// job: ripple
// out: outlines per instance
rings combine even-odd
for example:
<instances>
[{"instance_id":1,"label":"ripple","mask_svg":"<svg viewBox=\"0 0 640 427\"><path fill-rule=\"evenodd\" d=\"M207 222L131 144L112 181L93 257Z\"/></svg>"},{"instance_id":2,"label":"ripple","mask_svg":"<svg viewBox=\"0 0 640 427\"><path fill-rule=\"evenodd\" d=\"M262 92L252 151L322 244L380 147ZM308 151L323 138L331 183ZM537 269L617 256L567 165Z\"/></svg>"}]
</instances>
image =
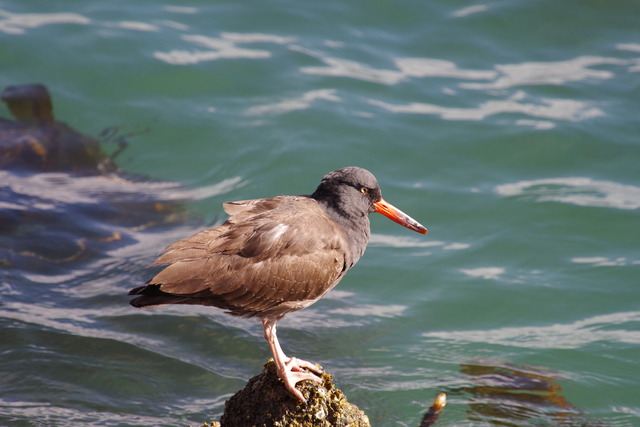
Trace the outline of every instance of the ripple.
<instances>
[{"instance_id":1,"label":"ripple","mask_svg":"<svg viewBox=\"0 0 640 427\"><path fill-rule=\"evenodd\" d=\"M103 412L94 410L67 408L40 401L17 401L0 398L0 417L4 416L11 419L22 419L26 424L45 425L83 426L92 425L112 426L121 425L166 425L167 420L166 416L147 416L128 413Z\"/></svg>"},{"instance_id":2,"label":"ripple","mask_svg":"<svg viewBox=\"0 0 640 427\"><path fill-rule=\"evenodd\" d=\"M445 243L441 241L426 240L422 240L404 236L387 235L375 233L372 233L370 240L370 245L375 246L384 246L398 248L421 248L439 246L445 245Z\"/></svg>"},{"instance_id":3,"label":"ripple","mask_svg":"<svg viewBox=\"0 0 640 427\"><path fill-rule=\"evenodd\" d=\"M331 309L327 311L328 314L333 315L339 315L359 317L369 317L373 316L377 317L390 318L399 317L404 314L408 307L401 305L386 305L366 304L362 304L354 307L350 307Z\"/></svg>"},{"instance_id":4,"label":"ripple","mask_svg":"<svg viewBox=\"0 0 640 427\"><path fill-rule=\"evenodd\" d=\"M397 69L383 69L371 67L353 60L330 57L321 52L293 46L292 49L316 58L323 62L326 66L302 67L299 71L305 74L321 76L344 77L387 85L394 85L408 78L438 77L479 80L488 80L494 78L497 73L492 70L468 70L458 68L456 64L450 61L431 58L399 58L393 59Z\"/></svg>"},{"instance_id":5,"label":"ripple","mask_svg":"<svg viewBox=\"0 0 640 427\"><path fill-rule=\"evenodd\" d=\"M146 32L157 32L161 29L158 26L143 22L137 21L120 21L113 24L113 26L119 28L128 30L132 30Z\"/></svg>"},{"instance_id":6,"label":"ripple","mask_svg":"<svg viewBox=\"0 0 640 427\"><path fill-rule=\"evenodd\" d=\"M8 34L24 34L26 29L36 28L48 25L57 24L70 24L87 25L91 23L91 19L75 13L35 13L19 14L13 13L0 9L0 32Z\"/></svg>"},{"instance_id":7,"label":"ripple","mask_svg":"<svg viewBox=\"0 0 640 427\"><path fill-rule=\"evenodd\" d=\"M450 15L454 17L455 18L459 18L486 11L489 9L487 5L475 5L471 6L465 7L464 8L456 10Z\"/></svg>"},{"instance_id":8,"label":"ripple","mask_svg":"<svg viewBox=\"0 0 640 427\"><path fill-rule=\"evenodd\" d=\"M592 56L582 56L568 60L551 62L527 62L516 64L495 65L495 69L500 76L492 83L461 83L460 87L468 89L503 89L517 86L540 85L563 85L570 82L592 79L601 80L614 78L615 74L611 71L590 69L589 67L605 65L627 65L629 61L623 59Z\"/></svg>"},{"instance_id":9,"label":"ripple","mask_svg":"<svg viewBox=\"0 0 640 427\"><path fill-rule=\"evenodd\" d=\"M495 193L505 197L522 196L533 199L538 202L546 202L550 201L571 204L581 206L604 207L628 210L640 209L640 187L608 181L602 181L584 177L567 177L565 178L548 178L535 180L521 181L514 183L499 185L494 188Z\"/></svg>"},{"instance_id":10,"label":"ripple","mask_svg":"<svg viewBox=\"0 0 640 427\"><path fill-rule=\"evenodd\" d=\"M157 59L170 64L177 65L186 65L223 59L236 59L240 58L249 59L264 59L272 56L270 51L261 49L250 49L238 46L243 43L267 43L284 44L290 42L291 38L265 34L251 33L247 34L233 33L222 33L220 37L213 37L201 35L184 35L180 38L189 43L207 48L210 50L174 50L167 52L156 52L152 55Z\"/></svg>"},{"instance_id":11,"label":"ripple","mask_svg":"<svg viewBox=\"0 0 640 427\"><path fill-rule=\"evenodd\" d=\"M440 77L477 80L489 80L496 77L497 72L492 70L476 70L462 69L458 68L456 64L450 61L438 59L424 58L399 58L394 61L397 66L404 76L420 78L427 77Z\"/></svg>"},{"instance_id":12,"label":"ripple","mask_svg":"<svg viewBox=\"0 0 640 427\"><path fill-rule=\"evenodd\" d=\"M640 265L640 260L629 260L625 257L618 257L614 259L606 257L598 256L592 257L575 257L571 259L571 262L579 264L591 264L596 267L607 266L605 267L616 266Z\"/></svg>"},{"instance_id":13,"label":"ripple","mask_svg":"<svg viewBox=\"0 0 640 427\"><path fill-rule=\"evenodd\" d=\"M488 330L447 331L423 333L423 337L436 338L459 343L472 343L493 344L513 347L547 349L575 349L595 342L620 343L635 345L640 344L640 331L622 329L622 325L640 322L640 311L600 315L566 324L555 324L544 326L507 327ZM618 325L618 329L613 328Z\"/></svg>"},{"instance_id":14,"label":"ripple","mask_svg":"<svg viewBox=\"0 0 640 427\"><path fill-rule=\"evenodd\" d=\"M56 172L38 173L27 175L13 173L9 171L0 171L0 187L13 193L13 198L0 201L0 207L23 210L40 209L52 209L57 203L72 204L97 204L104 203L105 197L115 202L119 200L176 201L201 200L225 193L244 184L243 180L239 177L232 177L212 185L195 189L186 189L179 183L173 182L133 181L114 175L80 176L63 172ZM26 203L20 203L23 197L39 199L34 206L32 199L28 199Z\"/></svg>"},{"instance_id":15,"label":"ripple","mask_svg":"<svg viewBox=\"0 0 640 427\"><path fill-rule=\"evenodd\" d=\"M277 103L260 105L251 107L245 110L243 114L246 116L256 116L268 114L284 114L292 111L308 109L315 100L324 100L334 102L341 102L341 98L336 95L336 89L322 89L309 91L298 97L286 99Z\"/></svg>"},{"instance_id":16,"label":"ripple","mask_svg":"<svg viewBox=\"0 0 640 427\"><path fill-rule=\"evenodd\" d=\"M343 77L352 78L364 81L388 85L392 85L396 84L405 78L404 73L396 70L391 70L379 69L367 66L356 61L345 59L319 56L319 59L326 65L315 67L302 67L299 71L305 74L320 76Z\"/></svg>"},{"instance_id":17,"label":"ripple","mask_svg":"<svg viewBox=\"0 0 640 427\"><path fill-rule=\"evenodd\" d=\"M313 305L304 310L293 313L283 318L280 324L284 327L295 326L296 329L314 331L320 324L322 328L333 329L363 327L382 322L387 319L405 316L408 306L393 304L368 304L364 302L353 304L354 300L358 299L355 293L339 289L333 289L322 298L323 303L319 305Z\"/></svg>"},{"instance_id":18,"label":"ripple","mask_svg":"<svg viewBox=\"0 0 640 427\"><path fill-rule=\"evenodd\" d=\"M222 32L221 37L226 40L236 43L270 43L282 45L288 44L294 41L296 39L292 37L286 37L277 35L260 33L244 33Z\"/></svg>"},{"instance_id":19,"label":"ripple","mask_svg":"<svg viewBox=\"0 0 640 427\"><path fill-rule=\"evenodd\" d=\"M616 45L616 49L621 50L640 53L640 44L638 43L619 43L617 44Z\"/></svg>"},{"instance_id":20,"label":"ripple","mask_svg":"<svg viewBox=\"0 0 640 427\"><path fill-rule=\"evenodd\" d=\"M530 126L538 130L547 130L552 129L556 126L552 121L534 120L524 119L520 119L516 120L515 124L519 126Z\"/></svg>"},{"instance_id":21,"label":"ripple","mask_svg":"<svg viewBox=\"0 0 640 427\"><path fill-rule=\"evenodd\" d=\"M130 315L131 307L125 306L110 309L108 314L103 306L95 309L75 309L48 307L44 305L34 305L33 303L7 302L0 307L0 318L9 319L31 325L38 325L42 328L66 333L77 336L105 339L111 339L126 343L135 343L139 346L152 348L162 346L161 342L132 333L122 332L100 328L98 320L107 314L111 316L119 315L123 316Z\"/></svg>"},{"instance_id":22,"label":"ripple","mask_svg":"<svg viewBox=\"0 0 640 427\"><path fill-rule=\"evenodd\" d=\"M470 277L479 278L490 280L496 279L500 276L505 273L506 269L501 267L480 267L482 268L466 269L459 269L462 273Z\"/></svg>"},{"instance_id":23,"label":"ripple","mask_svg":"<svg viewBox=\"0 0 640 427\"><path fill-rule=\"evenodd\" d=\"M182 6L166 5L162 8L168 12L180 14L185 14L190 15L197 14L198 12L198 8L194 7Z\"/></svg>"},{"instance_id":24,"label":"ripple","mask_svg":"<svg viewBox=\"0 0 640 427\"><path fill-rule=\"evenodd\" d=\"M446 120L458 120L479 121L493 115L509 113L519 113L534 117L570 121L580 121L590 118L604 116L604 112L600 109L591 107L588 103L569 99L562 99L544 98L536 99L531 97L523 91L519 91L506 99L485 101L474 108L465 108L445 107L433 104L423 103L394 104L372 99L367 102L372 105L377 106L387 111L396 113L436 115ZM544 128L550 128L549 124L544 124Z\"/></svg>"}]
</instances>

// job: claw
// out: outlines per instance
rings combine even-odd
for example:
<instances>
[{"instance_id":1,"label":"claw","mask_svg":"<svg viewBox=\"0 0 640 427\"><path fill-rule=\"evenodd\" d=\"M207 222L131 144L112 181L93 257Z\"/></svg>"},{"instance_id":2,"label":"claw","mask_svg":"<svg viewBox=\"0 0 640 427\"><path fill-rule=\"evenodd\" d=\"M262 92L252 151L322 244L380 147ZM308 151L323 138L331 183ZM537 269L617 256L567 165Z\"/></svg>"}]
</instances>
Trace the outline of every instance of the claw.
<instances>
[{"instance_id":1,"label":"claw","mask_svg":"<svg viewBox=\"0 0 640 427\"><path fill-rule=\"evenodd\" d=\"M285 362L282 370L278 367L277 371L278 375L283 381L287 390L300 400L301 402L306 403L306 400L300 391L296 388L296 384L302 381L307 380L313 381L321 384L323 381L320 377L313 373L321 374L323 372L321 368L310 362L295 358L289 358Z\"/></svg>"}]
</instances>

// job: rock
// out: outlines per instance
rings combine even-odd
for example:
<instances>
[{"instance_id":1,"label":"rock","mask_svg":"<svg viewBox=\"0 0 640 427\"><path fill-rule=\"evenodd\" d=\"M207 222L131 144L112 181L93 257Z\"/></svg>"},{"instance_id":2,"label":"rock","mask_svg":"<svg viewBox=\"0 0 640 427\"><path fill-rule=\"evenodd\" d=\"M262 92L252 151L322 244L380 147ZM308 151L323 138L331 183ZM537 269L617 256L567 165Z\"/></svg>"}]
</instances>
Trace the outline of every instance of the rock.
<instances>
[{"instance_id":1,"label":"rock","mask_svg":"<svg viewBox=\"0 0 640 427\"><path fill-rule=\"evenodd\" d=\"M220 421L221 427L243 426L276 427L280 426L337 427L370 427L369 419L356 405L349 403L343 393L334 386L332 376L326 373L322 374L323 383L319 384L308 381L300 382L298 386L308 403L301 403L287 391L281 380L277 377L275 364L272 359L267 362L261 374L250 379L244 389L238 392L226 402L224 413Z\"/></svg>"},{"instance_id":2,"label":"rock","mask_svg":"<svg viewBox=\"0 0 640 427\"><path fill-rule=\"evenodd\" d=\"M99 141L89 136L81 134L64 123L55 121L51 99L47 88L40 84L8 86L0 94L0 99L5 102L15 121L0 118L0 169L16 169L20 168L35 171L72 171L84 174L99 175L116 171L112 159L103 152Z\"/></svg>"}]
</instances>

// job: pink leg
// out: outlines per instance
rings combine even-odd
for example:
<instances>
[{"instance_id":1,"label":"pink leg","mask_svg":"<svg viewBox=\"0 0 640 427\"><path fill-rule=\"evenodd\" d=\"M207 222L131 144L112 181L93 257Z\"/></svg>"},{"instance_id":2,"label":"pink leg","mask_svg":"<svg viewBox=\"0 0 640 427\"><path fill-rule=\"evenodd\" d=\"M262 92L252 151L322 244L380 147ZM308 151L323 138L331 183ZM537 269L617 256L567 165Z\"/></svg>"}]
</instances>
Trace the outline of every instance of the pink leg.
<instances>
[{"instance_id":1,"label":"pink leg","mask_svg":"<svg viewBox=\"0 0 640 427\"><path fill-rule=\"evenodd\" d=\"M302 402L307 402L302 394L295 386L299 382L305 380L309 380L322 383L321 379L313 373L321 374L323 370L310 362L294 358L290 358L286 356L281 348L276 335L276 326L277 320L273 319L262 319L264 330L264 336L268 343L274 358L276 364L278 376L283 380L287 389ZM313 372L308 372L303 369L311 370Z\"/></svg>"}]
</instances>

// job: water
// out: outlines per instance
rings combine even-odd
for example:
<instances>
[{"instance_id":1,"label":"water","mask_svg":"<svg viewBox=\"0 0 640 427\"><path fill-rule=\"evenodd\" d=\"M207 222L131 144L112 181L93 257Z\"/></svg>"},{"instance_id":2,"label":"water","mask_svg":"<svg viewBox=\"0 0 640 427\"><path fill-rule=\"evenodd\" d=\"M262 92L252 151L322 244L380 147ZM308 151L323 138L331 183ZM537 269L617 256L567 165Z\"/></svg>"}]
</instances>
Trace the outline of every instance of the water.
<instances>
[{"instance_id":1,"label":"water","mask_svg":"<svg viewBox=\"0 0 640 427\"><path fill-rule=\"evenodd\" d=\"M640 368L639 214L640 6L636 1L488 2L471 6L462 2L191 2L187 3L34 1L9 0L0 2L0 85L40 82L50 87L57 118L90 136L112 127L130 143L116 161L126 172L154 179L128 182L125 190L99 178L78 180L65 174L18 175L0 170L1 209L21 211L30 220L3 234L0 327L0 425L194 425L220 417L226 400L259 371L269 355L258 324L202 307L169 307L143 311L130 308L126 292L151 277L146 267L164 246L223 218L222 201L311 192L325 172L347 165L365 166L378 176L385 198L430 228L423 238L379 216L372 216L373 238L367 253L336 289L315 306L284 319L279 331L285 352L323 364L350 399L368 413L374 425L416 425L437 393L448 392L449 403L439 425L640 425ZM185 212L169 219L143 207L156 202L184 202Z\"/></svg>"}]
</instances>

